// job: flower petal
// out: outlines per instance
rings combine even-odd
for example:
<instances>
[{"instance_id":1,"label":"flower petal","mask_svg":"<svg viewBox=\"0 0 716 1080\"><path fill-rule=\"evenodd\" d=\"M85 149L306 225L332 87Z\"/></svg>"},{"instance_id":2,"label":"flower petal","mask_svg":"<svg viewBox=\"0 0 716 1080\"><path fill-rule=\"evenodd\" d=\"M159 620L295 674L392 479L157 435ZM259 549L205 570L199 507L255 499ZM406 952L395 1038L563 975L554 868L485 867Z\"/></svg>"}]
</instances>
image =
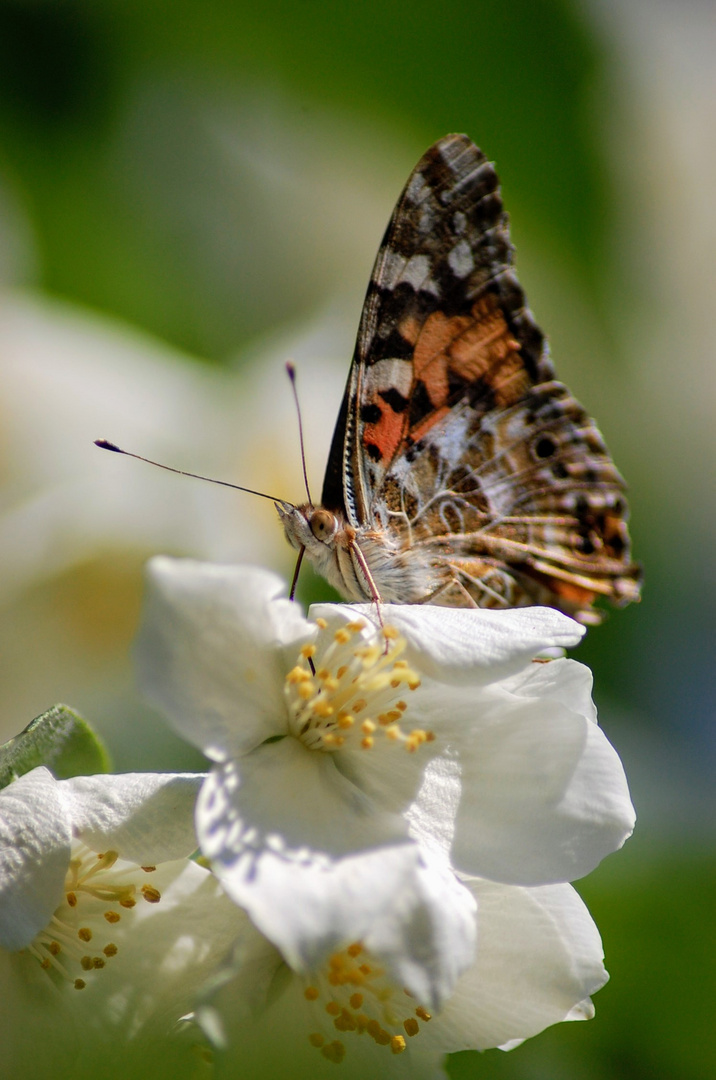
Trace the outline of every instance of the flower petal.
<instances>
[{"instance_id":1,"label":"flower petal","mask_svg":"<svg viewBox=\"0 0 716 1080\"><path fill-rule=\"evenodd\" d=\"M569 1019L588 1018L592 1011L588 998L607 982L601 942L596 926L579 896L569 885L517 888L475 879L464 881L478 902L478 944L475 962L461 980L442 1014L421 1031L421 1037L448 1052L469 1049L485 1049L513 1044L535 1035L549 1025Z\"/></svg>"},{"instance_id":2,"label":"flower petal","mask_svg":"<svg viewBox=\"0 0 716 1080\"><path fill-rule=\"evenodd\" d=\"M427 676L454 684L492 682L519 670L530 660L547 648L572 646L578 644L586 629L567 616L551 608L534 607L504 611L387 604L380 607L384 622L395 626L408 640L407 660ZM348 621L360 617L375 621L375 609L368 605L340 605L318 604L309 608L309 619L321 617L331 624L341 620Z\"/></svg>"},{"instance_id":3,"label":"flower petal","mask_svg":"<svg viewBox=\"0 0 716 1080\"><path fill-rule=\"evenodd\" d=\"M256 925L280 950L294 969L307 973L321 963L327 953L351 940L379 942L400 981L433 1005L447 994L471 949L470 901L448 873L428 868L416 845L407 841L401 817L376 813L336 770L328 755L308 752L290 738L268 746L241 762L241 773L228 764L215 770L205 783L197 807L197 830L203 850L230 896L248 912Z\"/></svg>"},{"instance_id":4,"label":"flower petal","mask_svg":"<svg viewBox=\"0 0 716 1080\"><path fill-rule=\"evenodd\" d=\"M142 864L163 862L189 856L198 848L194 830L194 807L204 776L199 774L130 773L75 777L58 783L75 835L94 851L101 852L110 847L118 851L122 858Z\"/></svg>"},{"instance_id":5,"label":"flower petal","mask_svg":"<svg viewBox=\"0 0 716 1080\"><path fill-rule=\"evenodd\" d=\"M70 856L71 824L58 790L58 784L46 768L40 767L18 778L0 792L0 945L9 950L24 948L49 921L60 900Z\"/></svg>"},{"instance_id":6,"label":"flower petal","mask_svg":"<svg viewBox=\"0 0 716 1080\"><path fill-rule=\"evenodd\" d=\"M286 729L283 685L285 670L282 648L310 639L317 629L306 621L298 606L282 596L286 588L280 578L266 571L244 567L219 566L158 556L148 564L145 613L136 648L136 658L143 690L179 732L215 760L240 755Z\"/></svg>"},{"instance_id":7,"label":"flower petal","mask_svg":"<svg viewBox=\"0 0 716 1080\"><path fill-rule=\"evenodd\" d=\"M530 675L518 680L517 693L509 693L504 686L487 687L473 700L471 708L456 698L439 733L451 746L427 766L423 786L409 815L412 833L421 841L448 853L457 869L507 883L527 885L573 880L589 872L606 855L620 847L633 829L634 812L620 759L596 724L587 689L592 680L588 670L572 661L557 660L545 665L530 665ZM570 706L571 701L586 709L587 715Z\"/></svg>"}]
</instances>

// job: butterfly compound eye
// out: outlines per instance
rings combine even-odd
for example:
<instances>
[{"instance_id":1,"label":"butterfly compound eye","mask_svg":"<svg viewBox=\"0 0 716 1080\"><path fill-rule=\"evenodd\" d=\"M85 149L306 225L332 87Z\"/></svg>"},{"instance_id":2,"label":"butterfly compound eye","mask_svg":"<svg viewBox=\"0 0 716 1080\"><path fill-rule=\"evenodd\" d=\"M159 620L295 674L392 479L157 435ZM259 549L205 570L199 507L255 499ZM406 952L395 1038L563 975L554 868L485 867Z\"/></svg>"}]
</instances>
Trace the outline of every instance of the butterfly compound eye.
<instances>
[{"instance_id":1,"label":"butterfly compound eye","mask_svg":"<svg viewBox=\"0 0 716 1080\"><path fill-rule=\"evenodd\" d=\"M332 538L337 528L337 524L335 516L327 510L321 509L317 509L312 514L309 522L311 530L315 538L325 542Z\"/></svg>"}]
</instances>

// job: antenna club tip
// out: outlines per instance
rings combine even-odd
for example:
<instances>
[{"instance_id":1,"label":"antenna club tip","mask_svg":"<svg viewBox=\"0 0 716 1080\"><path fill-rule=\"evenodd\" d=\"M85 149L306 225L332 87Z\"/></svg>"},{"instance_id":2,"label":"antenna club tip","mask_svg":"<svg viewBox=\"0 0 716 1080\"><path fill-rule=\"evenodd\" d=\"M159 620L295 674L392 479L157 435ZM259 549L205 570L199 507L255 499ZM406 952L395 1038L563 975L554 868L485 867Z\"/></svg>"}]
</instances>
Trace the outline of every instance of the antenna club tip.
<instances>
[{"instance_id":1,"label":"antenna club tip","mask_svg":"<svg viewBox=\"0 0 716 1080\"><path fill-rule=\"evenodd\" d=\"M285 368L288 375L292 382L295 382L296 375L296 371L295 366L291 360L286 361Z\"/></svg>"},{"instance_id":2,"label":"antenna club tip","mask_svg":"<svg viewBox=\"0 0 716 1080\"><path fill-rule=\"evenodd\" d=\"M99 447L108 450L119 453L123 453L118 446L108 440L104 439L98 439L94 440L94 444Z\"/></svg>"}]
</instances>

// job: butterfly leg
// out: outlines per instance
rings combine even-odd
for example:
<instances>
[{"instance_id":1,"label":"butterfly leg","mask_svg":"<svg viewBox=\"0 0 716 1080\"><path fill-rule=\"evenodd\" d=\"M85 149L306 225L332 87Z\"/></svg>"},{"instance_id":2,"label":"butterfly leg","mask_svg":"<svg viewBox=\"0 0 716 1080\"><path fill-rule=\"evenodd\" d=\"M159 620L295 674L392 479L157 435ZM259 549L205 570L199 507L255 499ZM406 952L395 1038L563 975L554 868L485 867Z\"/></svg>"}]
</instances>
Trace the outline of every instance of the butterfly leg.
<instances>
[{"instance_id":1,"label":"butterfly leg","mask_svg":"<svg viewBox=\"0 0 716 1080\"><path fill-rule=\"evenodd\" d=\"M349 550L359 569L362 574L371 596L372 601L376 606L376 611L381 628L385 627L384 626L381 609L383 601L376 585L365 557L358 543L354 540L351 540Z\"/></svg>"},{"instance_id":2,"label":"butterfly leg","mask_svg":"<svg viewBox=\"0 0 716 1080\"><path fill-rule=\"evenodd\" d=\"M305 546L302 545L299 549L289 594L289 600L294 601L295 599L295 594L300 570L303 558L306 550Z\"/></svg>"}]
</instances>

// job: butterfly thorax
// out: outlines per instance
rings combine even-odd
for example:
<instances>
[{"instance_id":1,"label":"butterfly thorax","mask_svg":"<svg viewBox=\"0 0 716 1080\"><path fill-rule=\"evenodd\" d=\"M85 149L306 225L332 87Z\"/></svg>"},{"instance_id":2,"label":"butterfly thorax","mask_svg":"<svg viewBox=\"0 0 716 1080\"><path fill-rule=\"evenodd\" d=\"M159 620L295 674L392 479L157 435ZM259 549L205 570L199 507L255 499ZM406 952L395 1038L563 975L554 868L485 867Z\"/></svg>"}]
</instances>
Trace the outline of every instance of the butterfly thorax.
<instances>
[{"instance_id":1,"label":"butterfly thorax","mask_svg":"<svg viewBox=\"0 0 716 1080\"><path fill-rule=\"evenodd\" d=\"M380 527L354 527L347 522L343 513L308 504L297 507L287 503L276 504L289 543L299 551L302 547L317 571L346 599L356 602L373 601L415 603L425 599L425 583L432 570L427 562L404 548L394 536Z\"/></svg>"}]
</instances>

